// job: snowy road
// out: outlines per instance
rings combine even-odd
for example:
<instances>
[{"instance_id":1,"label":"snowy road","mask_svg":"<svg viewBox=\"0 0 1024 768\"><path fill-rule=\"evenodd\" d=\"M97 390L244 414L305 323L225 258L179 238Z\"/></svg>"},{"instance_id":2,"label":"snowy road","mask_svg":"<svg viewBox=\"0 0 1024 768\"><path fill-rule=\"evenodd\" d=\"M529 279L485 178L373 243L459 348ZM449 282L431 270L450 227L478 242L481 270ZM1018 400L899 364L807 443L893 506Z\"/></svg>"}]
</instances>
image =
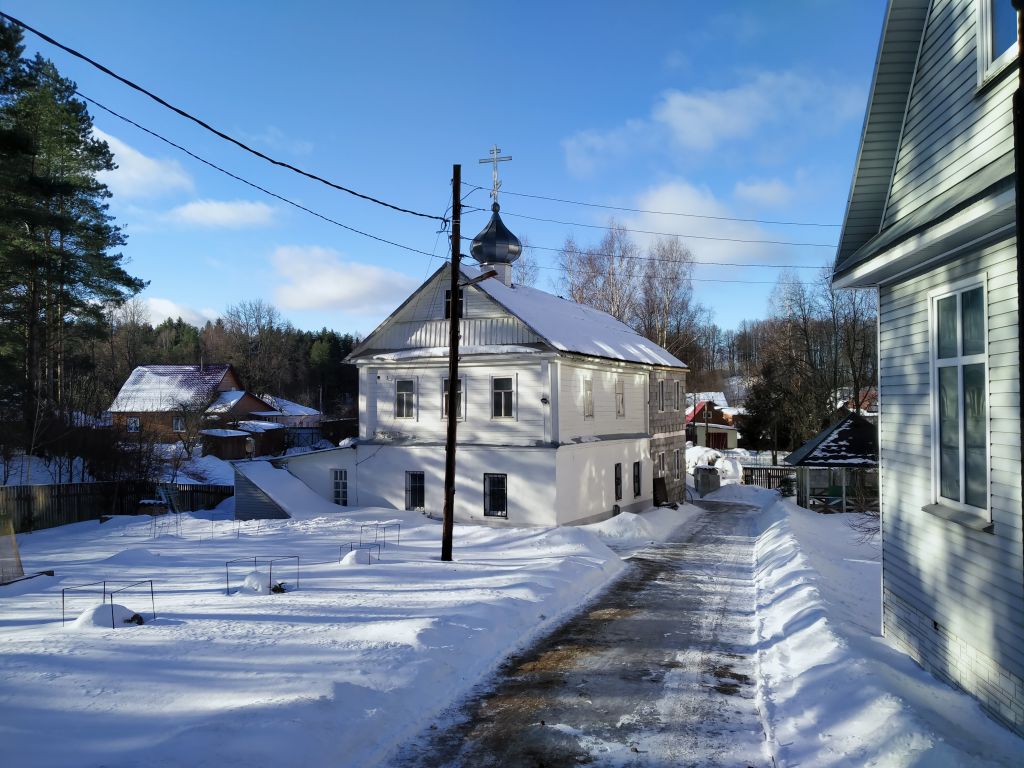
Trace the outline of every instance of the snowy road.
<instances>
[{"instance_id":1,"label":"snowy road","mask_svg":"<svg viewBox=\"0 0 1024 768\"><path fill-rule=\"evenodd\" d=\"M510 660L479 696L470 700L447 720L406 746L393 764L407 768L454 767L552 768L585 764L607 766L761 766L769 764L761 722L754 699L755 596L753 578L754 543L757 537L759 509L748 505L708 501L704 513L681 531L677 540L650 547L631 558L631 570L595 603L524 653Z\"/></svg>"}]
</instances>

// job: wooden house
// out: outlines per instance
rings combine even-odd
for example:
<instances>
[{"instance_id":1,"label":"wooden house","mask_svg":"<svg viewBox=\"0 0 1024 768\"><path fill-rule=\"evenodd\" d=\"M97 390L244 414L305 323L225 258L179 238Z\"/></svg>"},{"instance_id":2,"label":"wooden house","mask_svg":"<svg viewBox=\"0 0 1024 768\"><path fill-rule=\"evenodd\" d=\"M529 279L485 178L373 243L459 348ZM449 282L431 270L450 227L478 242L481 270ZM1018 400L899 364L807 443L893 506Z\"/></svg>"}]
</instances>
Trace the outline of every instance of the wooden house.
<instances>
[{"instance_id":1,"label":"wooden house","mask_svg":"<svg viewBox=\"0 0 1024 768\"><path fill-rule=\"evenodd\" d=\"M879 301L879 455L881 488L883 633L933 674L972 694L992 716L1024 736L1024 530L1021 507L1019 297L1021 274L1016 237L1012 97L1017 85L1016 14L1006 0L890 0L833 276L837 288L877 288Z\"/></svg>"},{"instance_id":2,"label":"wooden house","mask_svg":"<svg viewBox=\"0 0 1024 768\"><path fill-rule=\"evenodd\" d=\"M700 400L686 410L685 419L686 440L696 446L702 446L722 450L736 449L738 440L738 433L731 414L727 414L711 400Z\"/></svg>"}]
</instances>

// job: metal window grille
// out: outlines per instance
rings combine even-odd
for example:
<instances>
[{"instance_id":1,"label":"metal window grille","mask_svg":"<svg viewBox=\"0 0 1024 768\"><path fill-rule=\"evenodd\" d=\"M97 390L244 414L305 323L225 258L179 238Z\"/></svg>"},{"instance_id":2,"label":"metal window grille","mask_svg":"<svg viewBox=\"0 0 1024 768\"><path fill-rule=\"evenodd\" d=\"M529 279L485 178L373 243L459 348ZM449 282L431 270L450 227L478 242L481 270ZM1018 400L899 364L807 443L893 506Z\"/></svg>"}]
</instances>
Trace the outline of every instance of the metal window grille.
<instances>
[{"instance_id":1,"label":"metal window grille","mask_svg":"<svg viewBox=\"0 0 1024 768\"><path fill-rule=\"evenodd\" d=\"M494 474L484 473L484 515L487 516L507 518L507 474Z\"/></svg>"},{"instance_id":2,"label":"metal window grille","mask_svg":"<svg viewBox=\"0 0 1024 768\"><path fill-rule=\"evenodd\" d=\"M619 502L622 498L622 463L616 463L614 467L614 484L615 500Z\"/></svg>"},{"instance_id":3,"label":"metal window grille","mask_svg":"<svg viewBox=\"0 0 1024 768\"><path fill-rule=\"evenodd\" d=\"M641 466L640 462L634 462L633 467L633 490L635 498L641 496Z\"/></svg>"},{"instance_id":4,"label":"metal window grille","mask_svg":"<svg viewBox=\"0 0 1024 768\"><path fill-rule=\"evenodd\" d=\"M420 511L424 509L425 503L425 481L423 472L407 471L405 474L405 509L411 511Z\"/></svg>"}]
</instances>

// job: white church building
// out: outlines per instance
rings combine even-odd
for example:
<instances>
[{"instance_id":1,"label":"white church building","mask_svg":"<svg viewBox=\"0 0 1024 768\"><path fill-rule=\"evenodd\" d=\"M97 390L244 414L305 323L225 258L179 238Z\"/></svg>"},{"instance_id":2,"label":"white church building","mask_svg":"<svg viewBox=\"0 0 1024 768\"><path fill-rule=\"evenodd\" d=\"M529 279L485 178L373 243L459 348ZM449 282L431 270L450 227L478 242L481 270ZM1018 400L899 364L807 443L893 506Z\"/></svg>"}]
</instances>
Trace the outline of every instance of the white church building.
<instances>
[{"instance_id":1,"label":"white church building","mask_svg":"<svg viewBox=\"0 0 1024 768\"><path fill-rule=\"evenodd\" d=\"M347 447L294 456L276 462L319 494L341 506L377 506L420 511L440 517L443 504L448 378L448 340L451 311L459 313L460 332L457 418L458 430L454 518L462 522L549 526L595 521L622 511L636 511L653 504L656 476L664 479L666 500L679 500L685 474L685 364L604 312L511 281L511 265L521 252L520 242L503 225L495 202L490 223L473 242L471 252L481 266L461 268L459 295L452 302L450 264L443 265L348 356L359 369L359 438ZM240 476L236 504L240 514L265 502L249 480ZM497 276L478 280L491 269Z\"/></svg>"}]
</instances>

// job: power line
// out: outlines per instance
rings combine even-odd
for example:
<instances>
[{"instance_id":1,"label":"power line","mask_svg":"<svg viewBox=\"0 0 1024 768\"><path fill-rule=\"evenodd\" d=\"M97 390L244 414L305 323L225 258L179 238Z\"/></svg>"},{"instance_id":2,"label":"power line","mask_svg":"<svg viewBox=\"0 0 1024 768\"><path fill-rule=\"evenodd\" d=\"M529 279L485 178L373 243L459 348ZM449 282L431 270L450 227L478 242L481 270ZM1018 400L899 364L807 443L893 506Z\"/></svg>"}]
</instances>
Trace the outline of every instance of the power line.
<instances>
[{"instance_id":1,"label":"power line","mask_svg":"<svg viewBox=\"0 0 1024 768\"><path fill-rule=\"evenodd\" d=\"M161 141L181 151L198 161L250 187L329 223L356 234L396 247L422 255L432 256L431 253L395 242L363 231L349 226L267 189L227 170L196 154L184 147L149 129L76 90L76 95L99 108Z\"/></svg>"},{"instance_id":2,"label":"power line","mask_svg":"<svg viewBox=\"0 0 1024 768\"><path fill-rule=\"evenodd\" d=\"M609 210L615 210L633 213L644 213L658 215L753 223L776 225L833 228L840 228L842 224L802 222L719 216L681 212L660 211L593 203L540 195L514 192L502 189L502 194L521 197ZM487 188L473 185L475 189L485 189Z\"/></svg>"},{"instance_id":3,"label":"power line","mask_svg":"<svg viewBox=\"0 0 1024 768\"><path fill-rule=\"evenodd\" d=\"M285 168L335 189L399 212L428 219L445 221L436 216L415 211L395 205L356 191L294 166L286 162L275 159L255 149L235 138L213 127L201 119L180 108L173 105L150 91L113 71L82 53L59 42L53 38L10 15L0 11L0 16L24 29L33 33L47 42L82 60L133 89L147 96L158 103L207 130L219 137L272 164Z\"/></svg>"},{"instance_id":4,"label":"power line","mask_svg":"<svg viewBox=\"0 0 1024 768\"><path fill-rule=\"evenodd\" d=\"M779 269L821 269L822 266L790 264L774 264L708 261L692 261L694 265L724 266L733 267L755 267ZM676 263L679 259L665 258L659 258L654 256L615 254L601 253L587 250L580 252L586 255L616 259L624 259L672 263ZM562 252L564 248L555 248L535 245L530 243L528 248L551 252ZM472 238L462 236L462 240L471 242Z\"/></svg>"},{"instance_id":5,"label":"power line","mask_svg":"<svg viewBox=\"0 0 1024 768\"><path fill-rule=\"evenodd\" d=\"M686 278L693 282L727 283L736 284L775 285L808 285L802 281L790 281L752 280L730 279L700 278L692 278ZM537 269L562 272L568 272L564 267L557 266L553 267L537 265ZM447 261L446 257L440 256L432 256L436 259Z\"/></svg>"},{"instance_id":6,"label":"power line","mask_svg":"<svg viewBox=\"0 0 1024 768\"><path fill-rule=\"evenodd\" d=\"M502 214L530 220L569 226L608 230L621 230L625 232L679 238L758 244L766 244L813 247L835 249L837 244L827 243L798 242L745 238L735 238L716 236L678 233L670 233L610 226L557 220L531 216L502 210Z\"/></svg>"}]
</instances>

